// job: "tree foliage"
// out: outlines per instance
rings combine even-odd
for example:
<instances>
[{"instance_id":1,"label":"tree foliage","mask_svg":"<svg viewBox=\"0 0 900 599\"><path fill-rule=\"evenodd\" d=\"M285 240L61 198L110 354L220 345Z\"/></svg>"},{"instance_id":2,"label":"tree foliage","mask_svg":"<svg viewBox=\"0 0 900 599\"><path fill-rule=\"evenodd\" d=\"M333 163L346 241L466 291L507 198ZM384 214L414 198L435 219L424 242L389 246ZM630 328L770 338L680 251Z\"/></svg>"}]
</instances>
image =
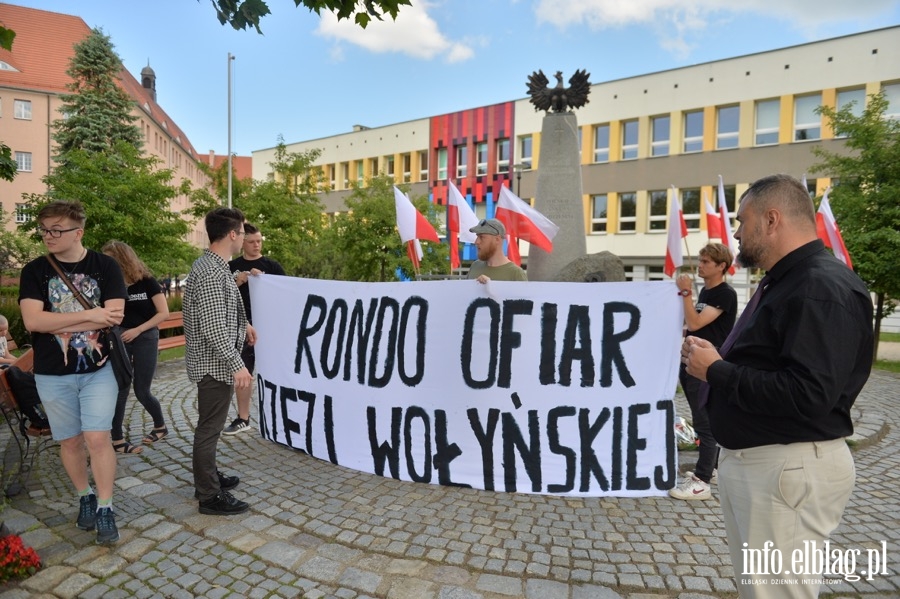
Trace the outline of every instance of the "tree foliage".
<instances>
[{"instance_id":1,"label":"tree foliage","mask_svg":"<svg viewBox=\"0 0 900 599\"><path fill-rule=\"evenodd\" d=\"M838 136L845 137L845 152L831 152L817 146L812 150L820 161L813 167L813 171L827 173L837 181L828 198L856 271L877 297L876 329L880 328L881 319L892 312L900 295L900 271L897 267L897 257L900 253L900 120L885 117L888 102L883 93L869 96L868 104L862 114L854 116L852 105L837 111L828 107L820 108Z\"/></svg>"},{"instance_id":2,"label":"tree foliage","mask_svg":"<svg viewBox=\"0 0 900 599\"><path fill-rule=\"evenodd\" d=\"M17 173L17 163L12 157L11 149L4 143L0 141L0 179L8 181L12 181Z\"/></svg>"},{"instance_id":3,"label":"tree foliage","mask_svg":"<svg viewBox=\"0 0 900 599\"><path fill-rule=\"evenodd\" d=\"M53 122L54 138L58 145L58 161L64 163L69 152L76 149L92 152L109 151L116 142L126 142L138 148L142 147L142 133L134 123L138 118L131 113L135 101L117 84L123 67L110 39L99 30L94 28L89 36L74 46L74 53L66 73L74 80L66 86L71 93L60 96L62 103L60 110L64 117Z\"/></svg>"},{"instance_id":4,"label":"tree foliage","mask_svg":"<svg viewBox=\"0 0 900 599\"><path fill-rule=\"evenodd\" d=\"M346 201L349 212L336 216L325 238L328 250L332 257L329 263L331 278L356 281L396 281L398 268L405 277L413 278L415 273L396 227L396 211L393 190L393 178L386 176L379 176L368 180L366 187L356 187ZM420 266L420 272L447 273L449 256L447 245L422 242L424 256ZM434 206L424 197L412 198L414 206L437 228L438 221Z\"/></svg>"},{"instance_id":5,"label":"tree foliage","mask_svg":"<svg viewBox=\"0 0 900 599\"><path fill-rule=\"evenodd\" d=\"M411 5L410 0L293 0L296 7L304 6L319 16L323 10L334 12L339 20L353 18L355 23L364 29L372 19L382 20L386 16L396 19L400 6ZM261 18L271 13L265 0L212 0L219 22L223 25L227 23L237 30L245 30L249 27L255 28L258 33L262 33L259 23Z\"/></svg>"},{"instance_id":6,"label":"tree foliage","mask_svg":"<svg viewBox=\"0 0 900 599\"><path fill-rule=\"evenodd\" d=\"M12 217L12 213L2 215L0 219L0 272L8 272L19 268L24 264L35 258L44 252L44 246L32 236L22 234L17 231L8 231L5 226Z\"/></svg>"},{"instance_id":7,"label":"tree foliage","mask_svg":"<svg viewBox=\"0 0 900 599\"><path fill-rule=\"evenodd\" d=\"M56 199L77 199L84 205L88 223L85 230L84 245L97 250L110 239L117 239L131 245L154 273L185 272L199 252L184 240L191 226L179 213L170 210L171 200L190 191L187 181L177 184L173 183L173 170L158 168L158 159L143 157L138 149L129 143L120 141L108 152L90 152L83 150L73 150L68 153L66 165L53 170L45 179L50 191L47 196L30 195L28 209L35 216L45 202ZM34 230L37 223L33 220L20 228Z\"/></svg>"}]
</instances>

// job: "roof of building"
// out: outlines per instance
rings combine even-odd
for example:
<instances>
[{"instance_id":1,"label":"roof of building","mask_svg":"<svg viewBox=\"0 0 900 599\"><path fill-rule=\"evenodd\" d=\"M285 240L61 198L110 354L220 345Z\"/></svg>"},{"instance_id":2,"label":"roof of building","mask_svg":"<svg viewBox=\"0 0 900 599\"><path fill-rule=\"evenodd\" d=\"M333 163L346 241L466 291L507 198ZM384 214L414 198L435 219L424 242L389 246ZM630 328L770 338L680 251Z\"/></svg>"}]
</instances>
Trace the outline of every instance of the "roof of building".
<instances>
[{"instance_id":1,"label":"roof of building","mask_svg":"<svg viewBox=\"0 0 900 599\"><path fill-rule=\"evenodd\" d=\"M252 157L246 156L235 156L232 157L232 167L237 178L240 179L252 178ZM210 154L201 156L201 161L215 168L217 168L228 160L228 155L218 155L214 152L210 150Z\"/></svg>"},{"instance_id":2,"label":"roof of building","mask_svg":"<svg viewBox=\"0 0 900 599\"><path fill-rule=\"evenodd\" d=\"M0 87L10 87L58 94L70 92L66 86L73 81L66 72L74 52L73 47L91 33L91 28L80 17L42 10L0 3L0 24L16 32L12 52L0 48L0 60L17 70L0 69ZM120 75L120 85L135 101L149 118L165 130L177 144L195 159L199 157L186 135L133 76L123 66Z\"/></svg>"}]
</instances>

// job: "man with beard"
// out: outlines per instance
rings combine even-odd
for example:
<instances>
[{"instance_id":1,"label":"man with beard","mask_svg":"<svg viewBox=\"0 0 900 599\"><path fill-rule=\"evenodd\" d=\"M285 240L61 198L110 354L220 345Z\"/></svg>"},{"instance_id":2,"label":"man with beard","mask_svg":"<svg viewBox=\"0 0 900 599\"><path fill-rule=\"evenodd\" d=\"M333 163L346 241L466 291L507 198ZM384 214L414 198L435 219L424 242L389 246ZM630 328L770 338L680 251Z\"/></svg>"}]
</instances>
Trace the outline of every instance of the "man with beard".
<instances>
[{"instance_id":1,"label":"man with beard","mask_svg":"<svg viewBox=\"0 0 900 599\"><path fill-rule=\"evenodd\" d=\"M710 342L689 335L682 346L682 360L689 374L709 383L700 393L707 402L713 436L721 447L718 482L727 536L740 597L817 597L820 577L790 574L804 564L792 564L797 549L802 556L804 546L820 547L838 525L855 483L854 463L844 438L852 434L851 406L868 378L873 358L873 307L867 288L854 272L834 257L817 237L814 207L805 187L791 176L773 175L754 182L741 198L737 219L741 223L734 237L741 243L737 260L742 266L763 268L768 272L733 330L718 351ZM744 557L778 550L786 566L775 574L760 575L759 559L755 565Z\"/></svg>"},{"instance_id":2,"label":"man with beard","mask_svg":"<svg viewBox=\"0 0 900 599\"><path fill-rule=\"evenodd\" d=\"M506 237L506 229L504 224L496 218L482 220L469 231L476 234L476 247L479 259L473 263L469 270L467 278L476 280L480 283L485 284L490 280L513 281L527 281L526 272L506 257L503 250L503 244Z\"/></svg>"}]
</instances>

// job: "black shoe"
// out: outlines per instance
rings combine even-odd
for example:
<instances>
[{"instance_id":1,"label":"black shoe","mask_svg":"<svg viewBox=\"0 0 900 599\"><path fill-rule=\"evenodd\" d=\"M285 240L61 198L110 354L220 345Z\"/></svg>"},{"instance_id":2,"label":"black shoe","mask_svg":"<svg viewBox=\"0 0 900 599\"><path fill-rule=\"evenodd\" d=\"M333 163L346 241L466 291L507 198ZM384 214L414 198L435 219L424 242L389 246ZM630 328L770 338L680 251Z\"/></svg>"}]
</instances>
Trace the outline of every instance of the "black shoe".
<instances>
[{"instance_id":1,"label":"black shoe","mask_svg":"<svg viewBox=\"0 0 900 599\"><path fill-rule=\"evenodd\" d=\"M250 507L248 503L236 499L228 491L222 491L213 498L199 503L199 511L201 514L214 515L233 515L246 512Z\"/></svg>"},{"instance_id":2,"label":"black shoe","mask_svg":"<svg viewBox=\"0 0 900 599\"><path fill-rule=\"evenodd\" d=\"M97 516L97 496L92 493L80 498L80 505L79 512L76 523L77 528L88 531L95 528Z\"/></svg>"},{"instance_id":3,"label":"black shoe","mask_svg":"<svg viewBox=\"0 0 900 599\"><path fill-rule=\"evenodd\" d=\"M220 485L220 490L224 491L228 491L237 487L240 481L239 476L230 476L224 475L221 471L217 470L217 474ZM199 499L199 494L196 490L194 494L195 499Z\"/></svg>"},{"instance_id":4,"label":"black shoe","mask_svg":"<svg viewBox=\"0 0 900 599\"><path fill-rule=\"evenodd\" d=\"M102 545L114 543L119 540L119 535L115 521L115 517L112 509L107 507L98 510L96 519L97 535L96 543Z\"/></svg>"}]
</instances>

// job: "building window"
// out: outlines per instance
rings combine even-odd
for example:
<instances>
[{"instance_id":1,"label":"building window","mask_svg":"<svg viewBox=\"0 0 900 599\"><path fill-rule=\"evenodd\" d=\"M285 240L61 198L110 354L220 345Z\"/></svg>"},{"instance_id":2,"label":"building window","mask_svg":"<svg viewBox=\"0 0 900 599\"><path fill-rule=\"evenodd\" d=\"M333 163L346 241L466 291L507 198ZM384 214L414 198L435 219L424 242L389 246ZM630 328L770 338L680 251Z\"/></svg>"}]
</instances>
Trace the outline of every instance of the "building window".
<instances>
[{"instance_id":1,"label":"building window","mask_svg":"<svg viewBox=\"0 0 900 599\"><path fill-rule=\"evenodd\" d=\"M487 174L488 168L488 144L485 142L476 143L476 176L483 176Z\"/></svg>"},{"instance_id":2,"label":"building window","mask_svg":"<svg viewBox=\"0 0 900 599\"><path fill-rule=\"evenodd\" d=\"M328 166L329 184L330 190L336 190L336 177L337 165L332 164Z\"/></svg>"},{"instance_id":3,"label":"building window","mask_svg":"<svg viewBox=\"0 0 900 599\"><path fill-rule=\"evenodd\" d=\"M665 156L669 154L670 122L670 116L665 116L653 117L651 120L651 156Z\"/></svg>"},{"instance_id":4,"label":"building window","mask_svg":"<svg viewBox=\"0 0 900 599\"><path fill-rule=\"evenodd\" d=\"M610 126L607 124L595 126L594 129L594 163L604 163L609 161Z\"/></svg>"},{"instance_id":5,"label":"building window","mask_svg":"<svg viewBox=\"0 0 900 599\"><path fill-rule=\"evenodd\" d=\"M626 121L622 123L622 159L635 159L638 155L638 120Z\"/></svg>"},{"instance_id":6,"label":"building window","mask_svg":"<svg viewBox=\"0 0 900 599\"><path fill-rule=\"evenodd\" d=\"M703 150L703 110L697 111L686 112L684 116L684 153L699 152Z\"/></svg>"},{"instance_id":7,"label":"building window","mask_svg":"<svg viewBox=\"0 0 900 599\"><path fill-rule=\"evenodd\" d=\"M17 170L21 172L32 172L32 153L28 152L15 152L15 158L17 165Z\"/></svg>"},{"instance_id":8,"label":"building window","mask_svg":"<svg viewBox=\"0 0 900 599\"><path fill-rule=\"evenodd\" d=\"M509 172L510 164L510 148L509 139L500 139L496 141L497 153L497 173L505 173Z\"/></svg>"},{"instance_id":9,"label":"building window","mask_svg":"<svg viewBox=\"0 0 900 599\"><path fill-rule=\"evenodd\" d=\"M467 172L468 149L466 145L460 145L456 147L456 178L463 178L467 176Z\"/></svg>"},{"instance_id":10,"label":"building window","mask_svg":"<svg viewBox=\"0 0 900 599\"><path fill-rule=\"evenodd\" d=\"M393 177L395 173L395 160L393 156L387 156L385 159L385 167L387 175Z\"/></svg>"},{"instance_id":11,"label":"building window","mask_svg":"<svg viewBox=\"0 0 900 599\"><path fill-rule=\"evenodd\" d=\"M776 99L775 100L757 101L756 107L755 144L756 146L777 144L779 135L779 124L780 100Z\"/></svg>"},{"instance_id":12,"label":"building window","mask_svg":"<svg viewBox=\"0 0 900 599\"><path fill-rule=\"evenodd\" d=\"M370 177L376 177L379 173L379 160L377 157L370 159Z\"/></svg>"},{"instance_id":13,"label":"building window","mask_svg":"<svg viewBox=\"0 0 900 599\"><path fill-rule=\"evenodd\" d=\"M419 181L427 181L429 174L429 154L427 150L425 151L419 151Z\"/></svg>"},{"instance_id":14,"label":"building window","mask_svg":"<svg viewBox=\"0 0 900 599\"><path fill-rule=\"evenodd\" d=\"M668 191L664 190L649 191L649 231L665 231L667 224Z\"/></svg>"},{"instance_id":15,"label":"building window","mask_svg":"<svg viewBox=\"0 0 900 599\"><path fill-rule=\"evenodd\" d=\"M20 224L28 222L31 218L29 214L27 214L26 210L27 204L21 203L17 203L15 211L15 223Z\"/></svg>"},{"instance_id":16,"label":"building window","mask_svg":"<svg viewBox=\"0 0 900 599\"><path fill-rule=\"evenodd\" d=\"M815 198L816 194L817 184L817 179L805 179L805 180L807 191L811 198Z\"/></svg>"},{"instance_id":17,"label":"building window","mask_svg":"<svg viewBox=\"0 0 900 599\"><path fill-rule=\"evenodd\" d=\"M447 180L448 176L448 152L447 148L439 148L437 152L437 180Z\"/></svg>"},{"instance_id":18,"label":"building window","mask_svg":"<svg viewBox=\"0 0 900 599\"><path fill-rule=\"evenodd\" d=\"M717 108L717 130L716 149L724 149L737 148L739 143L739 130L740 106L726 106Z\"/></svg>"},{"instance_id":19,"label":"building window","mask_svg":"<svg viewBox=\"0 0 900 599\"><path fill-rule=\"evenodd\" d=\"M591 233L605 233L607 229L607 225L608 215L607 216L608 199L606 194L600 194L591 196L592 205Z\"/></svg>"},{"instance_id":20,"label":"building window","mask_svg":"<svg viewBox=\"0 0 900 599\"><path fill-rule=\"evenodd\" d=\"M349 162L341 163L341 169L343 185L343 189L349 188Z\"/></svg>"},{"instance_id":21,"label":"building window","mask_svg":"<svg viewBox=\"0 0 900 599\"><path fill-rule=\"evenodd\" d=\"M701 205L700 188L694 189L681 189L681 207L686 226L690 230L699 230L700 226L700 209Z\"/></svg>"},{"instance_id":22,"label":"building window","mask_svg":"<svg viewBox=\"0 0 900 599\"><path fill-rule=\"evenodd\" d=\"M364 162L361 160L357 160L357 173L356 177L357 183L361 187L364 183ZM377 163L376 166L377 168Z\"/></svg>"},{"instance_id":23,"label":"building window","mask_svg":"<svg viewBox=\"0 0 900 599\"><path fill-rule=\"evenodd\" d=\"M520 143L519 162L532 164L532 136L530 135L520 137Z\"/></svg>"},{"instance_id":24,"label":"building window","mask_svg":"<svg viewBox=\"0 0 900 599\"><path fill-rule=\"evenodd\" d=\"M884 116L887 118L900 119L900 83L887 85L882 86L882 91L888 103L888 106Z\"/></svg>"},{"instance_id":25,"label":"building window","mask_svg":"<svg viewBox=\"0 0 900 599\"><path fill-rule=\"evenodd\" d=\"M795 99L794 122L794 141L816 140L821 138L821 117L816 113L816 109L821 105L821 94L798 97Z\"/></svg>"},{"instance_id":26,"label":"building window","mask_svg":"<svg viewBox=\"0 0 900 599\"><path fill-rule=\"evenodd\" d=\"M618 229L620 232L636 230L636 192L625 192L619 194L619 225Z\"/></svg>"},{"instance_id":27,"label":"building window","mask_svg":"<svg viewBox=\"0 0 900 599\"><path fill-rule=\"evenodd\" d=\"M836 108L839 111L852 103L850 110L853 115L857 117L861 116L865 108L866 95L863 88L847 90L838 91L837 95Z\"/></svg>"},{"instance_id":28,"label":"building window","mask_svg":"<svg viewBox=\"0 0 900 599\"><path fill-rule=\"evenodd\" d=\"M32 120L32 105L31 101L25 100L14 100L14 118L17 119Z\"/></svg>"},{"instance_id":29,"label":"building window","mask_svg":"<svg viewBox=\"0 0 900 599\"><path fill-rule=\"evenodd\" d=\"M406 153L402 155L402 168L403 182L407 183L411 182L411 153Z\"/></svg>"}]
</instances>

